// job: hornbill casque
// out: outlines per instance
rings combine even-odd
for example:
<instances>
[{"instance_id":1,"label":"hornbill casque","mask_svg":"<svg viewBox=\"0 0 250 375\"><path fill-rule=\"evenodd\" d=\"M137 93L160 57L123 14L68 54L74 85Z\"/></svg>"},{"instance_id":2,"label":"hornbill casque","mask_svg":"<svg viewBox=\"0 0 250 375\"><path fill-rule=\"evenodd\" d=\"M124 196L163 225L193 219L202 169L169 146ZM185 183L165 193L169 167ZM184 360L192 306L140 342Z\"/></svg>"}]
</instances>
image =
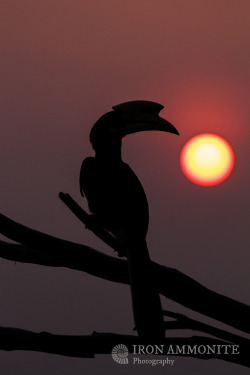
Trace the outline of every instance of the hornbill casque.
<instances>
[{"instance_id":1,"label":"hornbill casque","mask_svg":"<svg viewBox=\"0 0 250 375\"><path fill-rule=\"evenodd\" d=\"M95 152L95 157L87 157L82 164L80 174L80 193L87 198L89 209L99 223L122 243L126 250L118 256L127 256L130 280L134 318L139 337L146 339L162 340L165 335L164 323L160 298L158 293L154 286L154 281L151 276L150 259L146 241L149 217L148 202L143 188L139 180L129 165L123 162L121 154L122 139L127 135L142 131L156 130L179 134L174 126L157 114L165 107L157 103L146 101L131 101L114 106L112 111L105 114L95 123L90 133L90 141Z\"/></svg>"}]
</instances>

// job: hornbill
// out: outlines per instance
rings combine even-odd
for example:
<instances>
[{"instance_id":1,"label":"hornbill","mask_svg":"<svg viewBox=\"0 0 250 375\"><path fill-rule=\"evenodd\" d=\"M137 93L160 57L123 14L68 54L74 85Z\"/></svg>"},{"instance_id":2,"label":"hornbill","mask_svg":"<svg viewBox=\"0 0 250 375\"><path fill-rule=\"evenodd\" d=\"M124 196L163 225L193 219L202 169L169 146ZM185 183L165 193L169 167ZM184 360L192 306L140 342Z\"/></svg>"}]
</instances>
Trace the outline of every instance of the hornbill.
<instances>
[{"instance_id":1,"label":"hornbill","mask_svg":"<svg viewBox=\"0 0 250 375\"><path fill-rule=\"evenodd\" d=\"M120 241L124 245L125 251L118 256L127 256L128 262L133 308L135 323L138 334L142 339L152 339L159 340L164 338L165 332L160 297L154 286L154 281L151 277L150 259L146 243L149 215L147 199L143 188L139 180L129 165L122 161L121 152L122 140L126 135L142 131L157 130L179 134L174 126L158 115L163 106L157 103L146 101L131 101L114 106L112 111L105 114L95 123L90 133L90 141L95 152L95 157L87 157L82 164L80 174L80 189L82 196L86 196L90 212L96 216L95 220Z\"/></svg>"}]
</instances>

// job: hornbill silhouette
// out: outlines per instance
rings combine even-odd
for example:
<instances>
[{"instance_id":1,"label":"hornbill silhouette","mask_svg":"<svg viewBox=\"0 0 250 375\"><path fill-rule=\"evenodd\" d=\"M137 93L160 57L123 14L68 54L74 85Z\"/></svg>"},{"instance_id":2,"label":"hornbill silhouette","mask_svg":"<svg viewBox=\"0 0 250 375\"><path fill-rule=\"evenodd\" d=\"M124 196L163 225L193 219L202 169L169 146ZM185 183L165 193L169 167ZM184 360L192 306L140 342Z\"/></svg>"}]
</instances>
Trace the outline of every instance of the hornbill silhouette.
<instances>
[{"instance_id":1,"label":"hornbill silhouette","mask_svg":"<svg viewBox=\"0 0 250 375\"><path fill-rule=\"evenodd\" d=\"M82 163L80 175L80 193L87 198L90 212L94 214L98 223L117 238L124 246L126 250L117 255L127 257L128 262L133 308L135 323L138 334L142 339L150 339L159 340L165 337L164 323L160 299L159 295L154 286L154 281L151 277L150 259L145 238L147 233L149 216L147 199L141 183L128 164L123 162L121 155L122 138L129 134L142 131L157 130L179 134L174 126L158 115L163 106L157 103L146 101L131 101L114 106L112 111L105 114L95 123L90 133L90 141L95 152L95 157L88 157Z\"/></svg>"}]
</instances>

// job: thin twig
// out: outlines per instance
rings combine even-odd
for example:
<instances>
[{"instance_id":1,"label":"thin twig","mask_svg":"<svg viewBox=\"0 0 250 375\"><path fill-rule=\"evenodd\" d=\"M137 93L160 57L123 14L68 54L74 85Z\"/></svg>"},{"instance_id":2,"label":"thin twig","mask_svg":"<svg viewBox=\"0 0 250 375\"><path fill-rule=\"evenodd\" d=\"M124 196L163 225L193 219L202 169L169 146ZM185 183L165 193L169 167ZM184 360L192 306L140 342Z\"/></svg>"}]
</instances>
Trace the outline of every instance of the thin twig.
<instances>
[{"instance_id":1,"label":"thin twig","mask_svg":"<svg viewBox=\"0 0 250 375\"><path fill-rule=\"evenodd\" d=\"M235 334L229 332L198 321L190 318L182 314L173 312L171 311L163 310L163 315L176 319L178 321L170 322L165 322L165 326L166 330L169 329L186 329L198 331L205 333L236 344L240 345L246 349L250 350L250 340Z\"/></svg>"}]
</instances>

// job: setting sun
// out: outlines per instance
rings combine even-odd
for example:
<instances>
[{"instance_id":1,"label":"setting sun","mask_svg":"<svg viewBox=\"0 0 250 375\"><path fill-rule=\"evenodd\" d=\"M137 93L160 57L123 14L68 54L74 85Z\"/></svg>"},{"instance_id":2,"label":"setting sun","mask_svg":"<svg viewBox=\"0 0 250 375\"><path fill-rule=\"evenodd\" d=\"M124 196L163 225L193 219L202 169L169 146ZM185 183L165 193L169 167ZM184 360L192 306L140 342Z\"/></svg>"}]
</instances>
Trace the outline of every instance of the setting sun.
<instances>
[{"instance_id":1,"label":"setting sun","mask_svg":"<svg viewBox=\"0 0 250 375\"><path fill-rule=\"evenodd\" d=\"M220 136L213 134L200 134L190 139L183 147L180 158L181 167L185 175L194 183L205 186L209 186L218 184L225 180L230 174L234 165L234 154L232 149L228 142Z\"/></svg>"}]
</instances>

